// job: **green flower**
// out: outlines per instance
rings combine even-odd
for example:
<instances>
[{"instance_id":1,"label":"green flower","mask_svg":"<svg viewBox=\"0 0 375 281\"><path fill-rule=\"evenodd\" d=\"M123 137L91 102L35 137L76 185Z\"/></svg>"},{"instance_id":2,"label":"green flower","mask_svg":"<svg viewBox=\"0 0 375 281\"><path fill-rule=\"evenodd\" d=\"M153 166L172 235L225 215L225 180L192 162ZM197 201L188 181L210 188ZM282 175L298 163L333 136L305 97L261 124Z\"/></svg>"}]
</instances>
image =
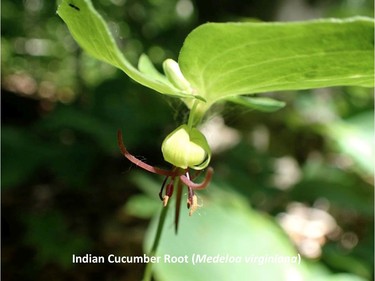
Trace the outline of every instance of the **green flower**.
<instances>
[{"instance_id":1,"label":"green flower","mask_svg":"<svg viewBox=\"0 0 375 281\"><path fill-rule=\"evenodd\" d=\"M210 161L211 157L211 152L209 146L205 137L198 129L194 128L189 128L186 124L179 127L167 136L163 142L162 147L162 152L165 160L175 166L183 169L192 168L192 169L201 170L207 167Z\"/></svg>"}]
</instances>

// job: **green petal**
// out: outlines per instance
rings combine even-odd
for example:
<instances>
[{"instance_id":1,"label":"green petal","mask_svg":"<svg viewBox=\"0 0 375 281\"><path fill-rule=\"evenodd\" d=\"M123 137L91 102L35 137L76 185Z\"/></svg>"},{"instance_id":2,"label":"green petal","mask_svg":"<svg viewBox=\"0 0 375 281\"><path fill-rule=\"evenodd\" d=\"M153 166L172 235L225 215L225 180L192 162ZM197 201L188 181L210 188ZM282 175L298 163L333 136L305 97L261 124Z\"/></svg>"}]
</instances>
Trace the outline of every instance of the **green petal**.
<instances>
[{"instance_id":1,"label":"green petal","mask_svg":"<svg viewBox=\"0 0 375 281\"><path fill-rule=\"evenodd\" d=\"M165 160L175 166L183 169L187 169L188 167L199 170L203 169L208 166L211 156L211 152L208 144L206 139L202 133L195 128L190 129L186 124L179 127L167 136L163 142L162 147L162 152Z\"/></svg>"}]
</instances>

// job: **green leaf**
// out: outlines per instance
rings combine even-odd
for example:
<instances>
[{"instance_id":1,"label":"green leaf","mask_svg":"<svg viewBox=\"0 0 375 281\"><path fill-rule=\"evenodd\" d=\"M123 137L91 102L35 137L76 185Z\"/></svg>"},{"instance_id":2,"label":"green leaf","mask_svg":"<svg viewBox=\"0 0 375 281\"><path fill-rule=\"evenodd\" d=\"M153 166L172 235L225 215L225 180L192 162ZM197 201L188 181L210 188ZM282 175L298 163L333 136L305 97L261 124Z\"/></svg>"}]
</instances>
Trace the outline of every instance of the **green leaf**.
<instances>
[{"instance_id":1,"label":"green leaf","mask_svg":"<svg viewBox=\"0 0 375 281\"><path fill-rule=\"evenodd\" d=\"M226 98L227 102L228 101L253 109L266 112L271 112L276 111L284 107L285 107L286 103L281 101L266 97L248 97L236 96Z\"/></svg>"},{"instance_id":2,"label":"green leaf","mask_svg":"<svg viewBox=\"0 0 375 281\"><path fill-rule=\"evenodd\" d=\"M298 276L304 277L300 280L307 280L307 270L304 264L299 265L293 264L265 264L261 267L258 262L248 263L244 262L246 257L285 256L293 256L297 254L283 232L270 219L259 214L248 208L246 202L233 194L221 192L219 186L211 185L210 189L215 191L215 195L211 198L200 198L202 206L193 216L189 217L185 205L181 210L179 231L177 236L172 227L173 215L172 210L168 213L157 256L163 257L161 262L154 265L156 280L240 280L244 280L242 276L247 276L246 280L288 280L287 272L295 269ZM241 257L241 262L235 263L211 263L207 262L193 265L191 261L193 254L213 256L228 256ZM164 255L183 257L188 256L188 262L176 263L164 262ZM151 245L151 240L154 236L156 219L152 225L146 238L147 248ZM273 270L263 270L269 267Z\"/></svg>"},{"instance_id":3,"label":"green leaf","mask_svg":"<svg viewBox=\"0 0 375 281\"><path fill-rule=\"evenodd\" d=\"M143 54L139 57L138 66L139 71L145 74L153 77L157 80L162 81L166 83L170 83L169 82L166 76L165 76L157 70L147 55Z\"/></svg>"},{"instance_id":4,"label":"green leaf","mask_svg":"<svg viewBox=\"0 0 375 281\"><path fill-rule=\"evenodd\" d=\"M67 25L72 35L77 42L87 53L100 60L110 64L124 71L130 77L139 83L163 94L179 97L191 98L193 97L176 88L166 79L160 79L160 75L155 75L155 71L150 71L150 62L145 57L141 57L140 65L141 71L137 70L124 56L116 45L115 41L103 19L94 8L90 0L64 0L58 7L57 13Z\"/></svg>"},{"instance_id":5,"label":"green leaf","mask_svg":"<svg viewBox=\"0 0 375 281\"><path fill-rule=\"evenodd\" d=\"M155 200L155 198L151 198L148 196L141 194L139 195L135 195L131 196L126 204L123 208L124 212L129 215L135 216L135 217L147 219L151 218L160 207L160 201Z\"/></svg>"},{"instance_id":6,"label":"green leaf","mask_svg":"<svg viewBox=\"0 0 375 281\"><path fill-rule=\"evenodd\" d=\"M141 56L138 66L139 70L130 64L118 48L103 19L95 10L90 0L63 0L57 11L66 24L78 44L91 55L122 70L133 79L143 85L164 94L183 98L188 107L193 108L192 97L204 101L195 109L200 116L216 101L240 95L285 90L293 90L345 85L373 87L374 65L373 41L374 27L373 19L360 17L343 20L328 19L305 22L279 23L211 23L202 25L189 34L180 52L179 62L182 73L192 87L186 90L177 88L166 76L157 71L147 56ZM264 106L250 100L232 99L242 104L271 111L271 106Z\"/></svg>"},{"instance_id":7,"label":"green leaf","mask_svg":"<svg viewBox=\"0 0 375 281\"><path fill-rule=\"evenodd\" d=\"M276 23L207 23L193 30L186 39L180 53L179 60L181 71L199 95L203 96L207 102L206 109L214 102L232 96L272 91L304 89L343 85L353 85L369 87L374 87L374 55L373 51L374 35L374 20L367 18L357 18L343 20L328 19L305 22Z\"/></svg>"},{"instance_id":8,"label":"green leaf","mask_svg":"<svg viewBox=\"0 0 375 281\"><path fill-rule=\"evenodd\" d=\"M215 195L210 197L204 197L200 191L200 203L204 205L192 216L188 216L187 209L181 208L179 234L175 235L173 227L173 212L169 212L166 219L165 226L156 256L160 257L160 262L154 265L155 280L161 281L166 280L194 280L198 281L205 280L278 280L282 281L295 280L318 280L365 281L354 275L346 274L345 276L333 275L328 271L321 272L308 264L302 256L299 264L287 263L266 263L262 264L262 260L274 257L296 257L297 253L291 242L284 233L270 217L265 216L249 207L246 200L233 192L222 191L223 187L211 183L210 192L215 191ZM205 255L213 257L240 257L237 263L223 262L215 263L205 262L193 265L192 260L194 255ZM156 216L146 235L146 249L150 249L156 229L157 218ZM180 257L180 262L173 263L163 260L167 256ZM187 260L182 259L187 255Z\"/></svg>"}]
</instances>

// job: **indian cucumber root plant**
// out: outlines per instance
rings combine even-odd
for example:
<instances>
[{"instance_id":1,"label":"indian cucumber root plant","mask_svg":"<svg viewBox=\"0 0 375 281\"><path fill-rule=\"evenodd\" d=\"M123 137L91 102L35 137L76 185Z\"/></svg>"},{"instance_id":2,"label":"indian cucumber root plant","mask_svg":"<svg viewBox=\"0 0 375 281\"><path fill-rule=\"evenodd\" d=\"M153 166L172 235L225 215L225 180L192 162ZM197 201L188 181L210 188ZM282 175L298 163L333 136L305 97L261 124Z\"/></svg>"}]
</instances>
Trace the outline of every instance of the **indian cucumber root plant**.
<instances>
[{"instance_id":1,"label":"indian cucumber root plant","mask_svg":"<svg viewBox=\"0 0 375 281\"><path fill-rule=\"evenodd\" d=\"M123 155L134 164L148 171L165 177L159 194L164 206L168 206L168 200L176 192L176 206L175 227L177 232L179 213L183 187L187 186L187 205L191 216L198 207L196 191L206 188L210 182L213 174L213 168L209 167L211 156L211 150L204 135L197 129L211 106L218 102L228 102L238 104L248 108L268 112L274 111L285 106L284 102L264 97L257 97L253 95L273 91L296 90L336 86L351 86L374 87L374 61L373 45L374 20L366 17L356 17L344 19L323 19L300 22L284 22L264 23L260 22L228 23L209 23L199 26L188 35L179 53L178 62L168 59L163 62L164 73L159 72L145 53L139 59L137 67L133 66L118 48L104 20L94 8L90 0L63 0L57 12L66 24L77 43L89 54L120 69L137 82L159 93L181 100L190 111L187 123L181 125L166 137L161 146L164 159L173 166L170 170L165 170L146 164L129 153L123 142L122 133L118 131L118 144ZM206 173L202 182L194 183L195 175L205 169ZM161 232L163 220L161 219L153 249L155 253Z\"/></svg>"}]
</instances>

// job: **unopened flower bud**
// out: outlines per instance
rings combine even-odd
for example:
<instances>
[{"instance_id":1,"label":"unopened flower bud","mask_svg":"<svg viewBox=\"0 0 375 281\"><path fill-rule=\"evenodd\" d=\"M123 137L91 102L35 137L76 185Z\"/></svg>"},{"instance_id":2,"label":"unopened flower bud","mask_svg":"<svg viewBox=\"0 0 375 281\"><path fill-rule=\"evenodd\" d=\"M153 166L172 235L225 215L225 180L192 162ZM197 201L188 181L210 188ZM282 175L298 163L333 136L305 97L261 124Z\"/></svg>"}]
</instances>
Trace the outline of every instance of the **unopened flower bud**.
<instances>
[{"instance_id":1,"label":"unopened flower bud","mask_svg":"<svg viewBox=\"0 0 375 281\"><path fill-rule=\"evenodd\" d=\"M170 82L176 87L179 89L184 91L191 92L191 86L190 84L183 75L177 62L172 59L166 59L163 63L163 67L165 74Z\"/></svg>"}]
</instances>

